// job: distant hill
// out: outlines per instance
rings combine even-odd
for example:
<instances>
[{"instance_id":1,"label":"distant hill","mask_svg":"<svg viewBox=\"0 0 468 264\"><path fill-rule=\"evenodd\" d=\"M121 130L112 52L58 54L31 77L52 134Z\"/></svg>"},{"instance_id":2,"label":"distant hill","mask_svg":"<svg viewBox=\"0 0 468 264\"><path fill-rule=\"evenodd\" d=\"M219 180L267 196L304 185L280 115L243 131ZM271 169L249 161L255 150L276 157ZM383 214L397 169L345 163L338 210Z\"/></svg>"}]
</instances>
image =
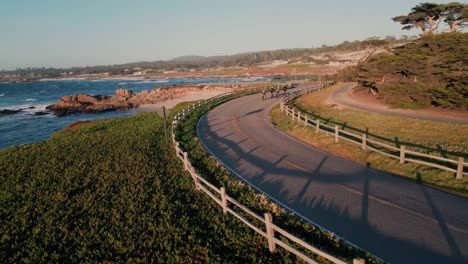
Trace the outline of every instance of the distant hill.
<instances>
[{"instance_id":1,"label":"distant hill","mask_svg":"<svg viewBox=\"0 0 468 264\"><path fill-rule=\"evenodd\" d=\"M394 49L389 53L372 56L365 62L342 72L342 77L358 81L361 87L373 92L377 97L393 107L419 109L431 106L463 110L468 110L468 33L446 33L428 35L412 42Z\"/></svg>"},{"instance_id":2,"label":"distant hill","mask_svg":"<svg viewBox=\"0 0 468 264\"><path fill-rule=\"evenodd\" d=\"M190 55L178 57L167 61L146 61L103 66L93 66L64 68L26 68L9 71L0 71L0 77L10 75L31 80L50 77L51 78L66 75L71 78L70 71L73 75L90 74L100 74L107 73L110 75L126 75L145 70L156 72L160 71L177 70L182 71L194 69L196 70L201 69L219 67L236 67L234 66L247 67L254 66L262 63L276 60L297 61L310 59L310 56L321 53L326 52L358 51L364 49L363 41L345 41L340 44L332 46L322 45L321 47L309 48L282 49L276 50L250 52L221 56L207 56ZM386 37L385 41L390 44L408 40L406 39L397 39L393 37Z\"/></svg>"},{"instance_id":3,"label":"distant hill","mask_svg":"<svg viewBox=\"0 0 468 264\"><path fill-rule=\"evenodd\" d=\"M182 56L174 58L168 61L171 62L203 62L207 60L209 58L204 56L190 55L185 55L187 56Z\"/></svg>"}]
</instances>

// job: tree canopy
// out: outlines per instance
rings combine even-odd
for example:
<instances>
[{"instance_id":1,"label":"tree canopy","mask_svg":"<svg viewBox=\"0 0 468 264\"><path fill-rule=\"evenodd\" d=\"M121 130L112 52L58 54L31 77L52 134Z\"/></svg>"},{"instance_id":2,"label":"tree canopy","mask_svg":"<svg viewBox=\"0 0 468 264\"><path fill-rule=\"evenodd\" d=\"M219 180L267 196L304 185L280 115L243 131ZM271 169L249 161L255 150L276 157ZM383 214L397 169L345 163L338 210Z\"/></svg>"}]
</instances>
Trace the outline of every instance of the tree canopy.
<instances>
[{"instance_id":1,"label":"tree canopy","mask_svg":"<svg viewBox=\"0 0 468 264\"><path fill-rule=\"evenodd\" d=\"M422 31L422 35L436 33L441 23L444 22L449 26L448 31L455 32L464 27L465 27L468 20L468 5L463 3L456 2L452 2L447 4L425 3L421 3L412 8L412 10L409 14L393 17L392 20L403 25L403 30L409 30L414 28L418 28Z\"/></svg>"},{"instance_id":2,"label":"tree canopy","mask_svg":"<svg viewBox=\"0 0 468 264\"><path fill-rule=\"evenodd\" d=\"M456 109L464 111L468 110L468 69L467 65L468 33L453 32L442 34L429 34L405 45L393 48L391 53L381 53L374 56L354 67L350 67L341 73L342 78L347 81L358 81L362 88L376 95L380 99L393 107L418 109L425 108L429 106L452 109Z\"/></svg>"}]
</instances>

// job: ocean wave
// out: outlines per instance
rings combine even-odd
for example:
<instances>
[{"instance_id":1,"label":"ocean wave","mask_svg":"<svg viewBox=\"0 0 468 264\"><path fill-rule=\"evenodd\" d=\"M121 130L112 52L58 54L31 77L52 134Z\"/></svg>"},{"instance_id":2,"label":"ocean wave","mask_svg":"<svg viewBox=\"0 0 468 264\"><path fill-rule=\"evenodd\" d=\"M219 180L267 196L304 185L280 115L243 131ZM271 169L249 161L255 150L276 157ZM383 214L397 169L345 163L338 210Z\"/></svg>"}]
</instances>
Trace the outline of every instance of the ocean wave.
<instances>
[{"instance_id":1,"label":"ocean wave","mask_svg":"<svg viewBox=\"0 0 468 264\"><path fill-rule=\"evenodd\" d=\"M143 81L135 82L135 84L152 84L163 83L167 83L170 81L168 80L145 80Z\"/></svg>"},{"instance_id":2,"label":"ocean wave","mask_svg":"<svg viewBox=\"0 0 468 264\"><path fill-rule=\"evenodd\" d=\"M0 97L4 97L6 95L4 94L0 94Z\"/></svg>"},{"instance_id":3,"label":"ocean wave","mask_svg":"<svg viewBox=\"0 0 468 264\"><path fill-rule=\"evenodd\" d=\"M37 99L31 98L27 98L29 99L25 99L25 101L30 102L37 101Z\"/></svg>"},{"instance_id":4,"label":"ocean wave","mask_svg":"<svg viewBox=\"0 0 468 264\"><path fill-rule=\"evenodd\" d=\"M42 104L44 105L19 105L7 107L4 107L0 108L0 110L14 110L12 111L22 110L17 113L13 115L8 115L7 117L17 118L46 117L53 117L53 113L45 108L49 105L45 104ZM48 113L46 114L35 114L38 113L43 112Z\"/></svg>"},{"instance_id":5,"label":"ocean wave","mask_svg":"<svg viewBox=\"0 0 468 264\"><path fill-rule=\"evenodd\" d=\"M21 105L16 105L4 107L1 107L1 109L10 110L18 110L22 109L24 111L44 111L49 104L41 104L37 105L27 104L19 104Z\"/></svg>"},{"instance_id":6,"label":"ocean wave","mask_svg":"<svg viewBox=\"0 0 468 264\"><path fill-rule=\"evenodd\" d=\"M119 85L126 85L128 83L124 82L120 82L120 83L117 84Z\"/></svg>"},{"instance_id":7,"label":"ocean wave","mask_svg":"<svg viewBox=\"0 0 468 264\"><path fill-rule=\"evenodd\" d=\"M168 80L157 80L153 81L153 83L167 83L170 81Z\"/></svg>"}]
</instances>

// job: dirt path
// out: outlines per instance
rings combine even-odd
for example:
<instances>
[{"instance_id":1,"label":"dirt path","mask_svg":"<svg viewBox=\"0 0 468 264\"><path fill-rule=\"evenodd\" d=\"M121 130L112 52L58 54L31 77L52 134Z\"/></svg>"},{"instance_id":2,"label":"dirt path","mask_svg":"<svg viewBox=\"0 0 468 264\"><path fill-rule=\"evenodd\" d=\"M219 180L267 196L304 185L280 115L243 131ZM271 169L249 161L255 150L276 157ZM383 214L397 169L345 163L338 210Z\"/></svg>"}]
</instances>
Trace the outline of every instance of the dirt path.
<instances>
[{"instance_id":1,"label":"dirt path","mask_svg":"<svg viewBox=\"0 0 468 264\"><path fill-rule=\"evenodd\" d=\"M442 122L462 124L468 124L468 113L459 111L452 111L440 109L426 109L422 110L400 109L393 109L374 98L353 92L353 88L357 86L357 83L344 83L342 87L333 92L328 99L328 104L334 104L340 107L355 109L365 111L398 116Z\"/></svg>"}]
</instances>

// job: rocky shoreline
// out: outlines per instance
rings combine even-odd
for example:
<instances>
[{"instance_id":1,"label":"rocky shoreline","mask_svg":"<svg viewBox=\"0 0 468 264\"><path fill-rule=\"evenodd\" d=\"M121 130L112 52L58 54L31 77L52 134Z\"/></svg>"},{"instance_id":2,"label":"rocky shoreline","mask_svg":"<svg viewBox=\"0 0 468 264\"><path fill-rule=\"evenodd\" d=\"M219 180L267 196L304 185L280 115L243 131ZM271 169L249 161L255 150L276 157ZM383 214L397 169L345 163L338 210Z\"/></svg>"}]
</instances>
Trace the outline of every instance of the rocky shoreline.
<instances>
[{"instance_id":1,"label":"rocky shoreline","mask_svg":"<svg viewBox=\"0 0 468 264\"><path fill-rule=\"evenodd\" d=\"M136 94L127 89L117 89L114 96L98 95L77 94L70 96L64 96L55 104L47 106L46 109L53 111L55 115L59 117L77 113L98 113L112 111L120 111L134 109L144 104L152 104L163 101L172 99L176 97L192 91L201 91L208 88L208 86L188 86L169 88L155 88L150 91L146 90Z\"/></svg>"}]
</instances>

